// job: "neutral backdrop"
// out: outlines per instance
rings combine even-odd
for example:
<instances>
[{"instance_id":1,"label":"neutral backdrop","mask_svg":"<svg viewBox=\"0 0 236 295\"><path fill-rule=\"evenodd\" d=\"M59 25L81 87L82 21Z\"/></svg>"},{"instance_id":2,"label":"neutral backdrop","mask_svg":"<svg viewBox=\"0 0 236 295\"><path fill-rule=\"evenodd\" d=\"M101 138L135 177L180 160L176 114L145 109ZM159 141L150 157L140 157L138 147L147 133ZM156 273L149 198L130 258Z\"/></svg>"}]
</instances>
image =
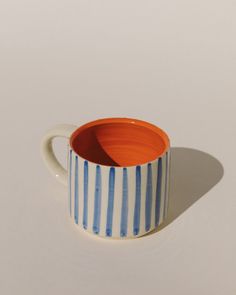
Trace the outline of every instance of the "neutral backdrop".
<instances>
[{"instance_id":1,"label":"neutral backdrop","mask_svg":"<svg viewBox=\"0 0 236 295\"><path fill-rule=\"evenodd\" d=\"M167 1L111 0L90 1L80 0L7 0L0 3L0 134L1 138L0 173L0 294L39 295L91 294L118 295L142 294L185 295L236 295L236 188L235 184L236 122L236 2L232 0ZM42 162L39 151L40 140L46 130L58 123L70 123L80 125L94 119L114 116L131 117L147 120L163 128L171 137L172 153L170 204L168 219L161 230L145 237L128 241L110 241L93 237L77 229L67 215L67 190L50 175ZM66 164L66 140L55 140L56 155Z\"/></svg>"}]
</instances>

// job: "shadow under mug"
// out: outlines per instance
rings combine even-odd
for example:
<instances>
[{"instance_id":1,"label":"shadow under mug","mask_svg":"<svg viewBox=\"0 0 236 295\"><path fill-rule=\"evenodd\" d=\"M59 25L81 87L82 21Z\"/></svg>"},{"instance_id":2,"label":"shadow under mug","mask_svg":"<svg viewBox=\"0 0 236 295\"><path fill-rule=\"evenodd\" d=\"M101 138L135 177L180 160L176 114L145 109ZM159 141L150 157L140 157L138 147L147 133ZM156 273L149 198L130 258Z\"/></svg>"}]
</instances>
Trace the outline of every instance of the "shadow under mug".
<instances>
[{"instance_id":1,"label":"shadow under mug","mask_svg":"<svg viewBox=\"0 0 236 295\"><path fill-rule=\"evenodd\" d=\"M59 181L68 186L68 195L69 213L75 224L89 232L102 237L119 238L134 238L144 235L158 227L167 217L170 161L170 143L167 134L155 125L141 120L129 118L106 118L93 121L83 125L79 128L73 125L59 125L48 131L42 139L41 150L44 161L51 172ZM63 168L56 158L52 148L52 140L56 137L65 137L69 139L68 152L67 171Z\"/></svg>"}]
</instances>

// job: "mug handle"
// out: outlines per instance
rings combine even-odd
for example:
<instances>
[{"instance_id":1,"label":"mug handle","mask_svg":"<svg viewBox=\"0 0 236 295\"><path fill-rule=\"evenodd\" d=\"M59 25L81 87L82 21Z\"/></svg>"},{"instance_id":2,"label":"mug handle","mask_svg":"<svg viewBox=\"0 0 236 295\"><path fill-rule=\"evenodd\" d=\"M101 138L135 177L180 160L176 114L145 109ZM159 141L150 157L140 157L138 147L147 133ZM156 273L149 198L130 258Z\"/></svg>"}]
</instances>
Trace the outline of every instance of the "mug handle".
<instances>
[{"instance_id":1,"label":"mug handle","mask_svg":"<svg viewBox=\"0 0 236 295\"><path fill-rule=\"evenodd\" d=\"M47 131L45 135L43 136L41 144L41 151L42 157L45 163L45 164L53 176L59 181L65 185L67 185L68 181L68 173L66 169L61 165L57 159L53 150L52 143L53 139L56 137L63 137L69 139L72 134L78 127L74 125L66 124L61 124L63 125L58 125L54 127Z\"/></svg>"}]
</instances>

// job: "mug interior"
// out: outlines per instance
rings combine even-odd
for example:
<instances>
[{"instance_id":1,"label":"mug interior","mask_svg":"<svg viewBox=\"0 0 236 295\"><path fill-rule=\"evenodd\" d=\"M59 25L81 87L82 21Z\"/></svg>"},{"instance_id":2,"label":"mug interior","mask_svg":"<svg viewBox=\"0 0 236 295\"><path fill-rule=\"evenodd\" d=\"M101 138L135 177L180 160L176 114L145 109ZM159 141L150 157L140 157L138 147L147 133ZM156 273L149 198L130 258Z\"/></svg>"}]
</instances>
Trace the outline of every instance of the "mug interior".
<instances>
[{"instance_id":1,"label":"mug interior","mask_svg":"<svg viewBox=\"0 0 236 295\"><path fill-rule=\"evenodd\" d=\"M139 165L152 161L163 155L169 149L169 139L166 133L156 126L147 122L141 120L126 118L107 118L105 119L100 119L81 126L73 133L70 139L70 144L72 148L78 155L87 160L102 165L124 167Z\"/></svg>"}]
</instances>

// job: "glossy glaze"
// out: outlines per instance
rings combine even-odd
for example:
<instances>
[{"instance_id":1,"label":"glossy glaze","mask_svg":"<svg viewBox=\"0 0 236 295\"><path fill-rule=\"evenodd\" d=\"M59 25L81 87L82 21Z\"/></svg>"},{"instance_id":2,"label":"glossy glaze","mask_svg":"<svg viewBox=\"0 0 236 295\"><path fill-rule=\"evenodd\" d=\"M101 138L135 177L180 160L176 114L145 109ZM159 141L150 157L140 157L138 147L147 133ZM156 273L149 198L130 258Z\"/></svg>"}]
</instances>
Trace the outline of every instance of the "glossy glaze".
<instances>
[{"instance_id":1,"label":"glossy glaze","mask_svg":"<svg viewBox=\"0 0 236 295\"><path fill-rule=\"evenodd\" d=\"M140 120L127 118L105 118L88 123L78 128L71 125L62 125L56 126L47 132L43 138L41 148L43 158L47 166L53 175L64 184L68 184L68 202L69 214L76 226L101 237L121 239L135 238L146 234L159 226L167 216L170 154L170 146L168 137L164 131L154 125ZM59 136L69 138L67 172L60 164L56 158L52 146L52 139Z\"/></svg>"},{"instance_id":2,"label":"glossy glaze","mask_svg":"<svg viewBox=\"0 0 236 295\"><path fill-rule=\"evenodd\" d=\"M169 140L166 134L159 128L147 122L135 119L121 118L109 118L94 121L84 125L77 129L72 136L70 143L75 152L82 157L87 160L98 164L112 166L124 166L126 167L146 163L152 161L165 153L169 146Z\"/></svg>"}]
</instances>

